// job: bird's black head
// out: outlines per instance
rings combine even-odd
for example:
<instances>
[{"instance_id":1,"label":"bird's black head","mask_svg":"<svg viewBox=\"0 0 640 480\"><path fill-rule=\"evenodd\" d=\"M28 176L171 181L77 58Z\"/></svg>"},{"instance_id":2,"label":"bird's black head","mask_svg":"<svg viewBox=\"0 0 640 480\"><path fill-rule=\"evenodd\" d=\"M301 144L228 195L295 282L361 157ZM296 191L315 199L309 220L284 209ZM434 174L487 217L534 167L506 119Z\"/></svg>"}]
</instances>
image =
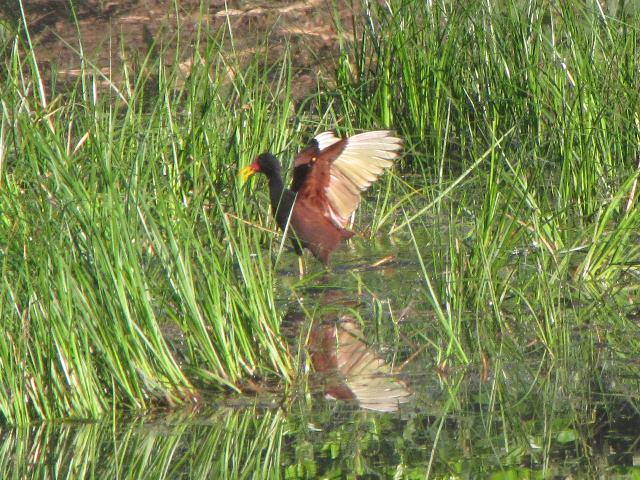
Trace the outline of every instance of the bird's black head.
<instances>
[{"instance_id":1,"label":"bird's black head","mask_svg":"<svg viewBox=\"0 0 640 480\"><path fill-rule=\"evenodd\" d=\"M263 153L256 158L252 164L242 169L240 173L241 177L245 180L255 173L260 172L264 174L269 178L281 177L281 167L279 161L270 153Z\"/></svg>"},{"instance_id":2,"label":"bird's black head","mask_svg":"<svg viewBox=\"0 0 640 480\"><path fill-rule=\"evenodd\" d=\"M275 156L270 153L263 153L257 157L254 163L257 163L259 167L259 171L263 173L268 177L276 175L281 175L281 167L280 163Z\"/></svg>"}]
</instances>

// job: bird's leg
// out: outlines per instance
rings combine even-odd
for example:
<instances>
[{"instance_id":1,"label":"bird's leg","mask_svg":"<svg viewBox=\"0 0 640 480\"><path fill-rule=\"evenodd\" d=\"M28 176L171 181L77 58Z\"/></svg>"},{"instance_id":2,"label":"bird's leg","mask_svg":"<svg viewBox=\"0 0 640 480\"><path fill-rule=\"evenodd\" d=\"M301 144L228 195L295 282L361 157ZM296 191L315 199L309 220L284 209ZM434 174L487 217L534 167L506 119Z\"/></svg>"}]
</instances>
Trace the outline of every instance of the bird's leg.
<instances>
[{"instance_id":1,"label":"bird's leg","mask_svg":"<svg viewBox=\"0 0 640 480\"><path fill-rule=\"evenodd\" d=\"M299 277L301 280L304 276L304 261L302 255L300 255L298 257L299 273Z\"/></svg>"}]
</instances>

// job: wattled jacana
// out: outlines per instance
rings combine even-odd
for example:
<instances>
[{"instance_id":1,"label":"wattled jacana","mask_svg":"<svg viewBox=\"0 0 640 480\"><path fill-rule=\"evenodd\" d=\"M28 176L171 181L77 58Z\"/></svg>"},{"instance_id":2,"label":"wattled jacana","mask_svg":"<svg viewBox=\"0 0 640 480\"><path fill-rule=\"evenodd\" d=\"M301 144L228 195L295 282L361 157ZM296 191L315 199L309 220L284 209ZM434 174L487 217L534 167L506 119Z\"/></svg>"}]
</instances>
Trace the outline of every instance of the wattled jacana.
<instances>
[{"instance_id":1,"label":"wattled jacana","mask_svg":"<svg viewBox=\"0 0 640 480\"><path fill-rule=\"evenodd\" d=\"M255 173L260 172L266 175L268 179L272 212L280 228L286 232L288 224L294 235L292 239L294 248L300 259L303 247L308 248L323 264L327 265L331 254L341 242L355 234L345 228L351 216L359 205L361 192L367 189L385 169L392 166L402 147L402 140L396 137L389 131L371 131L345 138L339 138L331 131L317 135L297 156L294 163L293 180L289 190L284 187L279 161L270 153L264 153L258 156L252 164L242 169L240 175L245 180Z\"/></svg>"}]
</instances>

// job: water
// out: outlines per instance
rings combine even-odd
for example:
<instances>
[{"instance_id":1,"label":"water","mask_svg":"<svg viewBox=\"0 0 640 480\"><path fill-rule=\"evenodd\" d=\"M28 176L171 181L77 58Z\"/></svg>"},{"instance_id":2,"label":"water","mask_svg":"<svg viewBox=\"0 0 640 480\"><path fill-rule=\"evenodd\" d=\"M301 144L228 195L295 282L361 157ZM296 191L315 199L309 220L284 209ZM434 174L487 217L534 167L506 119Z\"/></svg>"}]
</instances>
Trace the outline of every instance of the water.
<instances>
[{"instance_id":1,"label":"water","mask_svg":"<svg viewBox=\"0 0 640 480\"><path fill-rule=\"evenodd\" d=\"M459 340L469 356L467 363L460 361L430 301L424 272L436 287L445 274L432 256L421 270L412 241L398 237L375 242L360 239L335 254L335 271L327 273L314 260L308 258L309 276L299 281L295 254L285 251L277 267L279 308L283 312L282 331L299 366L291 386L256 383L253 395L216 396L203 387L198 402L193 408L114 416L95 423L64 421L0 431L0 478L387 478L593 478L637 478L640 473L640 416L636 408L638 377L633 352L619 351L626 344L593 339L603 325L580 321L553 327L566 329L570 351L543 345L534 319L518 312L516 303L503 303L504 327L496 328L494 319L474 311L461 311ZM438 232L424 232L417 241L419 246L432 245ZM375 269L367 266L390 255L394 259ZM582 310L574 305L572 315L579 316ZM611 340L621 333L610 330Z\"/></svg>"},{"instance_id":2,"label":"water","mask_svg":"<svg viewBox=\"0 0 640 480\"><path fill-rule=\"evenodd\" d=\"M0 433L0 478L428 478L513 478L537 476L573 478L638 476L640 417L635 407L638 393L637 358L624 339L633 339L626 324L604 323L591 307L567 304L567 319L557 309L553 326L540 323L541 316L525 315L515 300L505 299L501 305L502 323L491 317L491 304L484 310L459 309L452 326L468 360L462 362L430 298L427 276L439 297L447 300L447 264L435 253L448 251L436 243L439 231L420 231L416 242L423 251L435 252L420 267L412 240L401 236L371 242L361 238L335 255L335 271L326 274L318 263L308 258L309 276L300 282L295 255L285 251L278 265L278 308L283 317L281 330L298 367L291 385L257 381L254 395L216 396L200 385L199 401L194 407L106 418L96 423L65 421L14 429L4 428ZM367 266L391 254L394 260L374 269ZM505 268L527 263L515 255ZM558 329L545 337L537 330ZM469 288L478 288L478 282L471 278Z\"/></svg>"},{"instance_id":3,"label":"water","mask_svg":"<svg viewBox=\"0 0 640 480\"><path fill-rule=\"evenodd\" d=\"M379 414L316 397L290 399L280 406L257 400L230 407L223 402L209 405L198 412L178 412L117 418L89 424L65 422L2 432L2 478L319 478L424 478L428 474L433 478L516 478L536 476L544 469L547 478L638 478L638 414L618 405L617 420L611 423L596 405L591 421L581 422L570 413L555 416L554 422L564 422L572 426L551 438L535 435L545 430L534 411L518 418L486 418L479 403L461 405L454 411L447 407L445 398L434 387L432 404L393 414ZM507 422L522 423L522 438L505 438Z\"/></svg>"}]
</instances>

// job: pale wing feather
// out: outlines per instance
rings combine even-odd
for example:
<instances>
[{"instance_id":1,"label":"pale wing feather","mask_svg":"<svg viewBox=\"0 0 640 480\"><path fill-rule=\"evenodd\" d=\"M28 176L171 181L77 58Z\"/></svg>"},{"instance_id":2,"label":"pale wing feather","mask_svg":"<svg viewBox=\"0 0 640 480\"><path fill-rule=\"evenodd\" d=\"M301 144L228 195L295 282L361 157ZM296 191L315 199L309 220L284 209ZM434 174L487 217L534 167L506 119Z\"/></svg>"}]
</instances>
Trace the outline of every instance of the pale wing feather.
<instances>
[{"instance_id":1,"label":"pale wing feather","mask_svg":"<svg viewBox=\"0 0 640 480\"><path fill-rule=\"evenodd\" d=\"M336 332L337 355L337 369L344 377L344 381L360 404L364 408L376 411L396 412L400 404L407 403L412 398L412 394L405 384L393 375L391 366L386 363L378 354L364 343L361 333L352 321L348 320L341 323Z\"/></svg>"},{"instance_id":2,"label":"pale wing feather","mask_svg":"<svg viewBox=\"0 0 640 480\"><path fill-rule=\"evenodd\" d=\"M336 143L342 139L338 138L333 131L328 131L319 134L314 138L318 143L318 147L320 151L321 151Z\"/></svg>"},{"instance_id":3,"label":"pale wing feather","mask_svg":"<svg viewBox=\"0 0 640 480\"><path fill-rule=\"evenodd\" d=\"M393 165L393 161L397 158L402 147L402 140L396 137L389 131L372 131L349 137L343 152L332 162L329 184L326 188L326 193L329 204L329 216L342 227L346 226L349 218L359 205L361 192L369 188L382 172ZM325 132L316 137L322 150L324 145L329 146L341 140L331 132Z\"/></svg>"}]
</instances>

